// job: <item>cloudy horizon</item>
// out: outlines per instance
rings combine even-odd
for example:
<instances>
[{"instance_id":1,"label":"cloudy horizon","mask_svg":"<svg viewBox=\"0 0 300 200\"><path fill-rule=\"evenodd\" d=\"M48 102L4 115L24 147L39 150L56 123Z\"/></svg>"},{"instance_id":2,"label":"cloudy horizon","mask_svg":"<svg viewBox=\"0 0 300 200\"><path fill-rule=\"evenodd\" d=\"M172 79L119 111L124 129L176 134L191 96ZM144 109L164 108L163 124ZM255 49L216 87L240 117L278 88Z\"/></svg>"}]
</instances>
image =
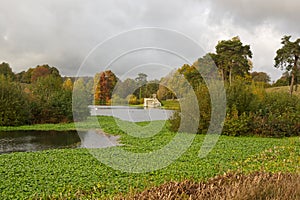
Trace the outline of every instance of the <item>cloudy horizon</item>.
<instances>
[{"instance_id":1,"label":"cloudy horizon","mask_svg":"<svg viewBox=\"0 0 300 200\"><path fill-rule=\"evenodd\" d=\"M38 65L46 63L59 69L62 75L71 76L77 75L80 66L91 50L113 36L126 31L148 27L158 27L179 32L192 39L200 45L204 52L214 52L216 44L221 40L227 40L239 35L243 44L249 44L253 53L253 71L262 71L268 73L274 81L278 79L284 71L274 68L274 59L277 49L281 47L281 38L285 35L292 35L293 40L299 37L300 29L297 22L300 17L300 2L295 0L288 0L284 2L277 0L260 1L256 0L179 0L173 1L169 0L161 1L156 0L148 1L119 0L103 1L63 0L65 1L51 0L40 1L36 0L19 1L15 0L2 0L0 8L0 62L8 62L16 73ZM165 75L172 67L177 68L186 62L177 58L152 51L141 54L136 54L120 62L116 62L114 68L119 76L132 73L130 77L138 72L131 69L140 66L147 69L153 78ZM84 74L94 74L95 70L92 65L106 67L101 63L114 52L132 47L132 40L124 41L113 42L96 56L89 57L89 62L84 62L88 66ZM165 40L153 34L143 36L154 43L158 41L165 46L171 48L174 42L179 46L184 46L185 42L170 38L166 35ZM137 33L136 39L143 43L143 37ZM197 59L194 52L190 52L190 59ZM152 62L155 66L147 68Z\"/></svg>"}]
</instances>

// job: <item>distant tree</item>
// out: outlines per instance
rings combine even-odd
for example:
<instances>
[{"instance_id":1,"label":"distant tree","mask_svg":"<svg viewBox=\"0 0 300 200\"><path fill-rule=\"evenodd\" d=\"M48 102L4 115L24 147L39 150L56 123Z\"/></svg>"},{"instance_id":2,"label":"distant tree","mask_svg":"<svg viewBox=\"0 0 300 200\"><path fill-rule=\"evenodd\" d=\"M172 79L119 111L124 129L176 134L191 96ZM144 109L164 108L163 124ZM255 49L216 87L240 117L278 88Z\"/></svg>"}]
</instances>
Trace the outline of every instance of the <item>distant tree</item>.
<instances>
[{"instance_id":1,"label":"distant tree","mask_svg":"<svg viewBox=\"0 0 300 200\"><path fill-rule=\"evenodd\" d=\"M137 83L139 87L139 95L138 95L140 100L142 99L142 95L144 94L142 94L145 89L145 86L147 82L147 75L143 73L139 73L137 78L135 78L135 80Z\"/></svg>"},{"instance_id":2,"label":"distant tree","mask_svg":"<svg viewBox=\"0 0 300 200\"><path fill-rule=\"evenodd\" d=\"M0 75L2 75L7 78L11 78L9 79L13 80L15 79L15 75L12 70L9 64L4 62L0 64Z\"/></svg>"},{"instance_id":3,"label":"distant tree","mask_svg":"<svg viewBox=\"0 0 300 200\"><path fill-rule=\"evenodd\" d=\"M216 47L216 54L211 54L211 55L219 69L222 77L224 81L228 81L231 86L232 80L235 76L239 76L243 77L248 74L249 74L249 69L250 71L252 65L249 59L252 58L252 53L249 45L245 45L240 41L239 37L235 37L230 40L223 40L218 43Z\"/></svg>"},{"instance_id":4,"label":"distant tree","mask_svg":"<svg viewBox=\"0 0 300 200\"><path fill-rule=\"evenodd\" d=\"M57 68L53 67L51 67L48 65L40 65L42 66L37 66L36 69L35 67L31 73L31 82L35 82L38 78L43 77L45 77L51 74L52 75L57 77L61 77Z\"/></svg>"},{"instance_id":5,"label":"distant tree","mask_svg":"<svg viewBox=\"0 0 300 200\"><path fill-rule=\"evenodd\" d=\"M0 76L0 126L14 126L28 124L30 115L30 110L28 106L28 100L27 96L19 84L20 83L13 82L6 77L2 74Z\"/></svg>"},{"instance_id":6,"label":"distant tree","mask_svg":"<svg viewBox=\"0 0 300 200\"><path fill-rule=\"evenodd\" d=\"M195 65L189 66L191 65L185 64L180 68L179 67L178 72L183 75L187 82L188 81L195 90L198 87L202 81L202 78L198 70L199 69L196 69Z\"/></svg>"},{"instance_id":7,"label":"distant tree","mask_svg":"<svg viewBox=\"0 0 300 200\"><path fill-rule=\"evenodd\" d=\"M181 98L186 95L189 89L189 84L188 80L185 79L183 74L182 74L177 70L175 71L173 71L165 77L160 80L160 84L158 92L158 98L161 99L170 99Z\"/></svg>"},{"instance_id":8,"label":"distant tree","mask_svg":"<svg viewBox=\"0 0 300 200\"><path fill-rule=\"evenodd\" d=\"M266 73L264 72L255 72L257 71L253 72L250 74L252 78L253 81L258 82L269 83L271 80L270 76Z\"/></svg>"},{"instance_id":9,"label":"distant tree","mask_svg":"<svg viewBox=\"0 0 300 200\"><path fill-rule=\"evenodd\" d=\"M94 79L95 83L94 101L95 105L104 105L109 104L109 103L111 99L114 88L116 85L118 80L116 76L111 70L106 70L108 71L101 72L100 74L96 74Z\"/></svg>"},{"instance_id":10,"label":"distant tree","mask_svg":"<svg viewBox=\"0 0 300 200\"><path fill-rule=\"evenodd\" d=\"M282 86L286 86L290 85L290 83L291 77L289 72L287 71L283 73L282 76L271 86L278 87Z\"/></svg>"},{"instance_id":11,"label":"distant tree","mask_svg":"<svg viewBox=\"0 0 300 200\"><path fill-rule=\"evenodd\" d=\"M90 114L88 106L91 102L90 101L90 91L88 91L83 78L78 78L74 83L72 101L73 117L74 121L81 121L86 119Z\"/></svg>"},{"instance_id":12,"label":"distant tree","mask_svg":"<svg viewBox=\"0 0 300 200\"><path fill-rule=\"evenodd\" d=\"M72 92L73 88L73 83L71 79L72 78L67 78L63 83L63 88L66 90L71 90Z\"/></svg>"},{"instance_id":13,"label":"distant tree","mask_svg":"<svg viewBox=\"0 0 300 200\"><path fill-rule=\"evenodd\" d=\"M122 83L122 81L118 81L118 82L115 89L114 93L118 95L121 98L125 99L128 95L133 94L136 89L139 88L139 87L136 81L130 78L125 79Z\"/></svg>"},{"instance_id":14,"label":"distant tree","mask_svg":"<svg viewBox=\"0 0 300 200\"><path fill-rule=\"evenodd\" d=\"M300 38L293 42L290 41L291 37L292 36L283 36L281 44L283 45L282 48L281 48L277 50L277 54L275 58L275 67L283 69L289 72L291 72L290 93L292 96L294 89L294 85L296 85L295 90L296 92L297 88L297 76L299 68L300 48Z\"/></svg>"},{"instance_id":15,"label":"distant tree","mask_svg":"<svg viewBox=\"0 0 300 200\"><path fill-rule=\"evenodd\" d=\"M151 80L153 81L149 81L146 85L145 88L145 92L144 97L147 98L152 97L153 94L157 94L157 92L159 88L159 81L157 80Z\"/></svg>"},{"instance_id":16,"label":"distant tree","mask_svg":"<svg viewBox=\"0 0 300 200\"><path fill-rule=\"evenodd\" d=\"M67 90L63 88L63 83L61 78L54 75L50 75L45 77L39 77L31 86L31 111L33 116L32 123L53 123L68 122L72 121L72 90L67 89Z\"/></svg>"},{"instance_id":17,"label":"distant tree","mask_svg":"<svg viewBox=\"0 0 300 200\"><path fill-rule=\"evenodd\" d=\"M17 80L18 82L30 84L31 83L31 79L32 73L34 69L35 68L30 68L25 72L26 71L19 72L21 73L16 74Z\"/></svg>"},{"instance_id":18,"label":"distant tree","mask_svg":"<svg viewBox=\"0 0 300 200\"><path fill-rule=\"evenodd\" d=\"M89 79L86 84L85 87L85 88L87 92L88 97L88 101L89 103L87 104L91 105L93 104L94 94L94 80L93 78L89 78Z\"/></svg>"},{"instance_id":19,"label":"distant tree","mask_svg":"<svg viewBox=\"0 0 300 200\"><path fill-rule=\"evenodd\" d=\"M175 99L176 96L175 95L170 89L165 86L161 84L159 84L159 88L157 92L157 96L159 100Z\"/></svg>"},{"instance_id":20,"label":"distant tree","mask_svg":"<svg viewBox=\"0 0 300 200\"><path fill-rule=\"evenodd\" d=\"M133 105L138 104L137 97L135 95L131 94L127 96L126 99L128 103L129 104Z\"/></svg>"}]
</instances>

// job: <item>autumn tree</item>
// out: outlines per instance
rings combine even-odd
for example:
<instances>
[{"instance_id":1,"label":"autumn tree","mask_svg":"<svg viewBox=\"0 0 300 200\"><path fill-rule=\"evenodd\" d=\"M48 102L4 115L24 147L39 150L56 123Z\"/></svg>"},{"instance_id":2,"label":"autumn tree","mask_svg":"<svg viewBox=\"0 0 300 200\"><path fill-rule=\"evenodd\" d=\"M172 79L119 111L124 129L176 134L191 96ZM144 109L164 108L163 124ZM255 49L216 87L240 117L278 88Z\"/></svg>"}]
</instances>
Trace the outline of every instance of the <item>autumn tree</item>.
<instances>
[{"instance_id":1,"label":"autumn tree","mask_svg":"<svg viewBox=\"0 0 300 200\"><path fill-rule=\"evenodd\" d=\"M299 68L300 47L300 38L299 38L293 42L291 40L290 42L291 36L283 36L281 44L283 45L282 48L281 48L277 50L277 54L275 58L275 67L283 69L289 72L291 72L290 93L292 95L294 90L296 91L297 89L297 76ZM296 85L295 89L294 89L294 85Z\"/></svg>"},{"instance_id":2,"label":"autumn tree","mask_svg":"<svg viewBox=\"0 0 300 200\"><path fill-rule=\"evenodd\" d=\"M49 65L42 65L40 66L40 65L38 66L34 69L32 70L31 75L31 82L35 82L38 78L43 77L45 77L51 74L52 75L57 77L61 77L60 76L58 69L54 67L50 67Z\"/></svg>"},{"instance_id":3,"label":"autumn tree","mask_svg":"<svg viewBox=\"0 0 300 200\"><path fill-rule=\"evenodd\" d=\"M73 83L71 79L72 78L67 78L63 83L63 88L66 90L71 90L72 92L73 88Z\"/></svg>"},{"instance_id":4,"label":"autumn tree","mask_svg":"<svg viewBox=\"0 0 300 200\"><path fill-rule=\"evenodd\" d=\"M95 84L94 100L94 104L97 105L104 105L109 104L111 99L114 88L116 85L118 80L116 76L111 70L106 70L108 71L101 72L100 74L96 74L94 80Z\"/></svg>"}]
</instances>

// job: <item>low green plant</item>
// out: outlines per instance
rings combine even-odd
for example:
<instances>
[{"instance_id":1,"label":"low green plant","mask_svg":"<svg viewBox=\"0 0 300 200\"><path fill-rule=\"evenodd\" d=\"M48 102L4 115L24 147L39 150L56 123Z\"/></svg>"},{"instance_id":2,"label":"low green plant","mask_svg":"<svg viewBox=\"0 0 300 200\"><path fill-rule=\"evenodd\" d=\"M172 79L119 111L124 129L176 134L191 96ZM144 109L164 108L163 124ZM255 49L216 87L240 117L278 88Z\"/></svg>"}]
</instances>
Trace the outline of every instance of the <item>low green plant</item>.
<instances>
[{"instance_id":1,"label":"low green plant","mask_svg":"<svg viewBox=\"0 0 300 200\"><path fill-rule=\"evenodd\" d=\"M218 142L211 152L204 158L199 159L198 154L206 135L196 135L192 144L188 150L179 158L167 167L159 170L140 174L123 172L112 168L103 164L92 156L87 149L68 149L52 150L37 152L18 153L4 154L0 155L0 199L45 199L49 198L56 199L76 199L111 198L121 193L126 194L131 191L138 191L170 181L180 181L188 179L199 181L205 180L228 171L232 171L244 169L250 172L260 170L262 166L260 160L264 159L267 165L280 166L280 168L275 167L265 168L266 171L272 172L277 170L289 172L299 172L300 146L299 138L284 138L280 139L270 138L244 137L237 137L221 136ZM120 141L124 146L111 148L122 148L127 151L138 152L142 153L152 151L160 148L172 140L177 133L171 132L167 130L168 123L158 134L150 138L136 138L126 134L118 127L114 118L110 117L99 117L99 121L102 129L108 133L121 135ZM267 156L259 157L270 149L274 149L275 146L287 148L280 153L270 152ZM91 122L88 124L82 124L82 127L90 127L96 125ZM284 159L287 155L289 165L285 165ZM142 122L135 125L145 126L146 122ZM293 152L289 156L288 152Z\"/></svg>"}]
</instances>

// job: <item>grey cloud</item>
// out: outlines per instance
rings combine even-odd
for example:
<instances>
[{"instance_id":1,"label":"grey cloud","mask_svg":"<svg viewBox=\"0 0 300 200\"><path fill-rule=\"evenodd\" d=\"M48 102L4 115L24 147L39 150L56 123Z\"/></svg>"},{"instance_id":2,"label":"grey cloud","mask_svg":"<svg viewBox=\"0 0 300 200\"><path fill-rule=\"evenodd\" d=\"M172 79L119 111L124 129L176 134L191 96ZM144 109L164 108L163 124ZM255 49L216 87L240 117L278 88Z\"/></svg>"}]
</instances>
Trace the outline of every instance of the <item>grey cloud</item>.
<instances>
[{"instance_id":1,"label":"grey cloud","mask_svg":"<svg viewBox=\"0 0 300 200\"><path fill-rule=\"evenodd\" d=\"M293 0L282 2L278 0L273 1L269 0L264 1L252 0L217 0L213 1L203 0L166 0L162 1L156 0L135 1L131 0L92 1L76 0L66 0L62 1L54 0L28 0L24 1L12 0L2 0L0 4L0 61L8 61L16 72L45 63L58 67L63 75L76 75L78 68L91 49L108 38L121 32L143 27L160 27L177 30L193 38L207 51L213 51L218 40L225 39L238 35L253 47L255 56L254 60L255 70L263 70L271 73L276 79L282 73L273 69L273 58L276 48L280 47L280 38L285 34L292 34L296 37L299 37L300 28L297 23L300 18L298 10L300 2ZM173 57L155 52L147 52L144 56L136 54L132 57L116 62L115 70L120 74L124 73L133 66L143 62L158 61L177 67L184 63ZM130 46L134 42L130 39L121 41L110 46L96 56L90 58L87 64L89 69L85 73L93 73L100 68L105 66L105 62L111 52L117 52ZM190 55L190 59L196 59L192 48L184 48L184 42L170 38L162 39L153 34L143 36L155 44L161 44L169 49L175 44L182 47L182 51ZM265 36L264 27L268 28L270 36ZM264 49L264 45L270 46ZM200 57L201 52L197 52ZM160 72L156 72L158 77Z\"/></svg>"},{"instance_id":2,"label":"grey cloud","mask_svg":"<svg viewBox=\"0 0 300 200\"><path fill-rule=\"evenodd\" d=\"M211 2L211 15L212 19L216 18L219 19L223 17L233 20L237 25L246 27L252 30L257 26L265 23L269 23L275 26L283 31L290 31L294 33L299 33L300 27L296 25L298 20L300 17L299 9L300 7L300 1L294 0L287 0L285 1L277 0L216 0Z\"/></svg>"}]
</instances>

